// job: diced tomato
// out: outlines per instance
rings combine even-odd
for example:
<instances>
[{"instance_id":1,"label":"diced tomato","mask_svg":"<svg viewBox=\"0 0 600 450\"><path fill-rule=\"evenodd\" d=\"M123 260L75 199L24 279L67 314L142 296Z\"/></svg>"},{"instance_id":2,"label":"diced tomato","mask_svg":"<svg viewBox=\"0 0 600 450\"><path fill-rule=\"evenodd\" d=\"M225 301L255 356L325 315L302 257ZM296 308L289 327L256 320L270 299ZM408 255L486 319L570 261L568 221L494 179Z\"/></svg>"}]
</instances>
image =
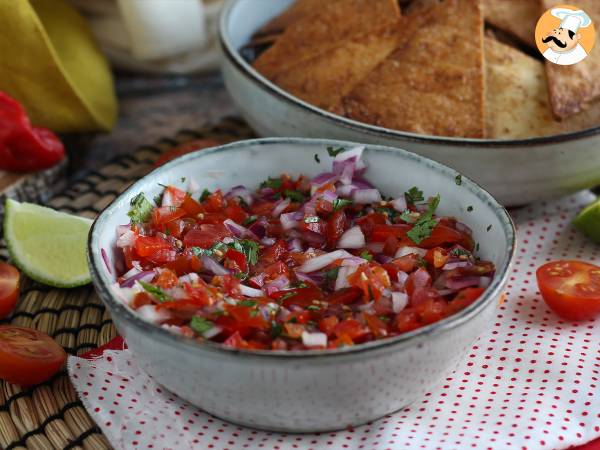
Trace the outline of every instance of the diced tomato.
<instances>
[{"instance_id":1,"label":"diced tomato","mask_svg":"<svg viewBox=\"0 0 600 450\"><path fill-rule=\"evenodd\" d=\"M202 204L207 212L220 212L224 208L225 204L223 196L221 190L217 190L211 194L206 198Z\"/></svg>"},{"instance_id":2,"label":"diced tomato","mask_svg":"<svg viewBox=\"0 0 600 450\"><path fill-rule=\"evenodd\" d=\"M448 305L446 301L442 299L436 299L430 298L419 304L414 307L416 313L419 315L420 321L424 325L433 323L438 321L442 319L447 316L448 312Z\"/></svg>"},{"instance_id":3,"label":"diced tomato","mask_svg":"<svg viewBox=\"0 0 600 450\"><path fill-rule=\"evenodd\" d=\"M272 263L281 259L283 255L287 252L287 243L281 239L277 241L270 247L265 247L261 252L260 256L260 260L268 263Z\"/></svg>"},{"instance_id":4,"label":"diced tomato","mask_svg":"<svg viewBox=\"0 0 600 450\"><path fill-rule=\"evenodd\" d=\"M284 306L295 305L304 307L312 305L316 299L319 301L324 297L322 291L317 287L313 285L309 285L308 287L302 288L297 288L279 291L271 294L271 298L281 301Z\"/></svg>"},{"instance_id":5,"label":"diced tomato","mask_svg":"<svg viewBox=\"0 0 600 450\"><path fill-rule=\"evenodd\" d=\"M341 335L337 337L338 338L332 341L329 341L328 346L328 348L338 348L346 346L350 346L354 345L354 343L352 339L346 334L341 334Z\"/></svg>"},{"instance_id":6,"label":"diced tomato","mask_svg":"<svg viewBox=\"0 0 600 450\"><path fill-rule=\"evenodd\" d=\"M202 264L200 260L197 256L193 255L185 254L180 254L176 256L175 261L170 261L163 266L175 272L179 276L194 272L199 272L202 268Z\"/></svg>"},{"instance_id":7,"label":"diced tomato","mask_svg":"<svg viewBox=\"0 0 600 450\"><path fill-rule=\"evenodd\" d=\"M237 331L236 331L226 339L223 343L223 345L230 347L241 349L245 349L249 348L248 342L242 338L241 334Z\"/></svg>"},{"instance_id":8,"label":"diced tomato","mask_svg":"<svg viewBox=\"0 0 600 450\"><path fill-rule=\"evenodd\" d=\"M397 330L402 333L412 331L420 327L421 325L418 319L417 313L411 308L406 308L396 315L396 319L395 322Z\"/></svg>"},{"instance_id":9,"label":"diced tomato","mask_svg":"<svg viewBox=\"0 0 600 450\"><path fill-rule=\"evenodd\" d=\"M287 322L289 323L284 324L284 328L287 335L292 338L300 338L305 330L305 329L304 325L296 323L291 323Z\"/></svg>"},{"instance_id":10,"label":"diced tomato","mask_svg":"<svg viewBox=\"0 0 600 450\"><path fill-rule=\"evenodd\" d=\"M383 249L383 253L388 256L393 256L395 255L397 251L399 246L399 242L396 236L388 236L385 241L385 243Z\"/></svg>"},{"instance_id":11,"label":"diced tomato","mask_svg":"<svg viewBox=\"0 0 600 450\"><path fill-rule=\"evenodd\" d=\"M324 236L326 233L328 228L327 223L318 216L305 216L304 220L300 221L299 229L312 232Z\"/></svg>"},{"instance_id":12,"label":"diced tomato","mask_svg":"<svg viewBox=\"0 0 600 450\"><path fill-rule=\"evenodd\" d=\"M163 289L167 289L175 287L178 281L177 274L172 271L166 268L160 271L160 273L156 280L153 283Z\"/></svg>"},{"instance_id":13,"label":"diced tomato","mask_svg":"<svg viewBox=\"0 0 600 450\"><path fill-rule=\"evenodd\" d=\"M414 306L419 305L426 302L430 300L443 300L439 294L437 290L431 287L422 286L411 288L411 292L410 303Z\"/></svg>"},{"instance_id":14,"label":"diced tomato","mask_svg":"<svg viewBox=\"0 0 600 450\"><path fill-rule=\"evenodd\" d=\"M222 224L203 224L199 226L199 229L192 229L185 234L183 241L186 247L192 247L209 248L226 237L232 235L228 228Z\"/></svg>"},{"instance_id":15,"label":"diced tomato","mask_svg":"<svg viewBox=\"0 0 600 450\"><path fill-rule=\"evenodd\" d=\"M374 242L384 242L390 237L394 237L401 242L406 242L407 239L406 234L412 227L411 225L405 224L388 225L384 224L376 224L373 228L370 240Z\"/></svg>"},{"instance_id":16,"label":"diced tomato","mask_svg":"<svg viewBox=\"0 0 600 450\"><path fill-rule=\"evenodd\" d=\"M366 322L372 333L377 337L383 337L388 335L387 323L382 320L378 317L374 315L365 313L364 316Z\"/></svg>"},{"instance_id":17,"label":"diced tomato","mask_svg":"<svg viewBox=\"0 0 600 450\"><path fill-rule=\"evenodd\" d=\"M329 249L334 249L337 242L346 229L347 225L347 221L346 216L344 210L340 210L333 213L327 222L326 239L327 237L327 245Z\"/></svg>"},{"instance_id":18,"label":"diced tomato","mask_svg":"<svg viewBox=\"0 0 600 450\"><path fill-rule=\"evenodd\" d=\"M391 284L387 271L382 266L376 266L362 265L352 274L348 278L349 285L359 288L363 291L363 296L366 301L377 300L381 297L384 289L389 288Z\"/></svg>"},{"instance_id":19,"label":"diced tomato","mask_svg":"<svg viewBox=\"0 0 600 450\"><path fill-rule=\"evenodd\" d=\"M335 316L329 316L323 318L319 320L318 325L319 329L323 332L328 336L331 336L333 333L335 328L339 322L338 318Z\"/></svg>"},{"instance_id":20,"label":"diced tomato","mask_svg":"<svg viewBox=\"0 0 600 450\"><path fill-rule=\"evenodd\" d=\"M418 288L426 287L431 285L431 277L425 268L420 268L414 272L410 274L405 284L405 289L409 296L412 296L414 291Z\"/></svg>"},{"instance_id":21,"label":"diced tomato","mask_svg":"<svg viewBox=\"0 0 600 450\"><path fill-rule=\"evenodd\" d=\"M160 249L148 256L147 259L152 262L156 264L162 264L172 262L176 260L177 256L177 252L172 249Z\"/></svg>"},{"instance_id":22,"label":"diced tomato","mask_svg":"<svg viewBox=\"0 0 600 450\"><path fill-rule=\"evenodd\" d=\"M427 252L424 258L432 267L438 269L444 266L448 261L450 256L448 250L440 247L434 247Z\"/></svg>"},{"instance_id":23,"label":"diced tomato","mask_svg":"<svg viewBox=\"0 0 600 450\"><path fill-rule=\"evenodd\" d=\"M384 225L387 223L387 219L385 215L380 213L372 213L368 215L355 220L356 224L360 226L362 232L368 239L372 239L372 234L376 226L380 225ZM385 242L385 239L384 239L379 242Z\"/></svg>"},{"instance_id":24,"label":"diced tomato","mask_svg":"<svg viewBox=\"0 0 600 450\"><path fill-rule=\"evenodd\" d=\"M398 270L408 273L413 272L418 266L420 261L418 255L412 253L393 260L391 263L392 264L397 267Z\"/></svg>"},{"instance_id":25,"label":"diced tomato","mask_svg":"<svg viewBox=\"0 0 600 450\"><path fill-rule=\"evenodd\" d=\"M308 311L301 311L297 312L294 312L290 314L288 321L289 321L301 324L305 324L311 320L311 313Z\"/></svg>"},{"instance_id":26,"label":"diced tomato","mask_svg":"<svg viewBox=\"0 0 600 450\"><path fill-rule=\"evenodd\" d=\"M223 211L226 216L230 219L237 223L242 223L248 217L248 213L237 203L234 201L230 201L227 207Z\"/></svg>"},{"instance_id":27,"label":"diced tomato","mask_svg":"<svg viewBox=\"0 0 600 450\"><path fill-rule=\"evenodd\" d=\"M197 216L196 221L199 224L208 224L219 225L223 223L228 217L222 212L204 212L206 213L201 213Z\"/></svg>"},{"instance_id":28,"label":"diced tomato","mask_svg":"<svg viewBox=\"0 0 600 450\"><path fill-rule=\"evenodd\" d=\"M172 250L172 245L168 242L160 237L144 236L138 236L135 241L135 248L136 252L139 256L148 258L149 257L156 254L158 252L164 250Z\"/></svg>"},{"instance_id":29,"label":"diced tomato","mask_svg":"<svg viewBox=\"0 0 600 450\"><path fill-rule=\"evenodd\" d=\"M187 196L186 192L173 186L168 186L165 190L163 194L163 206L166 202L169 206L173 206L177 207L181 206Z\"/></svg>"},{"instance_id":30,"label":"diced tomato","mask_svg":"<svg viewBox=\"0 0 600 450\"><path fill-rule=\"evenodd\" d=\"M470 251L474 249L474 241L472 237L466 234L444 225L438 224L432 231L431 235L427 238L420 242L419 246L428 249L443 246L441 245L458 244Z\"/></svg>"},{"instance_id":31,"label":"diced tomato","mask_svg":"<svg viewBox=\"0 0 600 450\"><path fill-rule=\"evenodd\" d=\"M370 331L366 327L361 324L358 320L354 319L345 319L336 326L334 330L334 334L339 337L339 336L346 335L355 342L365 336Z\"/></svg>"},{"instance_id":32,"label":"diced tomato","mask_svg":"<svg viewBox=\"0 0 600 450\"><path fill-rule=\"evenodd\" d=\"M461 290L456 296L448 305L449 311L451 314L459 311L465 308L474 302L486 290L481 287L472 287Z\"/></svg>"},{"instance_id":33,"label":"diced tomato","mask_svg":"<svg viewBox=\"0 0 600 450\"><path fill-rule=\"evenodd\" d=\"M287 350L288 348L287 344L284 340L280 338L275 338L271 344L271 349L274 350Z\"/></svg>"},{"instance_id":34,"label":"diced tomato","mask_svg":"<svg viewBox=\"0 0 600 450\"><path fill-rule=\"evenodd\" d=\"M276 202L258 201L260 202L254 202L250 209L251 209L252 214L260 216L265 216L270 217L272 212L276 206Z\"/></svg>"},{"instance_id":35,"label":"diced tomato","mask_svg":"<svg viewBox=\"0 0 600 450\"><path fill-rule=\"evenodd\" d=\"M177 239L181 239L183 233L185 229L188 224L183 220L177 219L166 223L162 229L164 233Z\"/></svg>"},{"instance_id":36,"label":"diced tomato","mask_svg":"<svg viewBox=\"0 0 600 450\"><path fill-rule=\"evenodd\" d=\"M248 270L248 266L245 254L230 248L225 254L225 267L245 274Z\"/></svg>"},{"instance_id":37,"label":"diced tomato","mask_svg":"<svg viewBox=\"0 0 600 450\"><path fill-rule=\"evenodd\" d=\"M152 213L152 220L155 225L160 226L180 218L186 215L186 213L183 209L175 207L160 207L154 209Z\"/></svg>"},{"instance_id":38,"label":"diced tomato","mask_svg":"<svg viewBox=\"0 0 600 450\"><path fill-rule=\"evenodd\" d=\"M243 327L262 329L268 328L268 324L258 310L254 307L235 305L226 305L226 311Z\"/></svg>"},{"instance_id":39,"label":"diced tomato","mask_svg":"<svg viewBox=\"0 0 600 450\"><path fill-rule=\"evenodd\" d=\"M155 304L155 301L153 297L148 293L144 291L138 293L134 296L132 301L130 305L132 309L137 309L145 305Z\"/></svg>"},{"instance_id":40,"label":"diced tomato","mask_svg":"<svg viewBox=\"0 0 600 450\"><path fill-rule=\"evenodd\" d=\"M338 290L327 296L326 300L331 304L343 304L348 305L357 302L363 296L363 292L361 288L357 287L349 287Z\"/></svg>"},{"instance_id":41,"label":"diced tomato","mask_svg":"<svg viewBox=\"0 0 600 450\"><path fill-rule=\"evenodd\" d=\"M181 207L185 212L188 217L196 217L198 214L206 212L205 211L204 207L190 196L187 194L184 200L181 205Z\"/></svg>"}]
</instances>

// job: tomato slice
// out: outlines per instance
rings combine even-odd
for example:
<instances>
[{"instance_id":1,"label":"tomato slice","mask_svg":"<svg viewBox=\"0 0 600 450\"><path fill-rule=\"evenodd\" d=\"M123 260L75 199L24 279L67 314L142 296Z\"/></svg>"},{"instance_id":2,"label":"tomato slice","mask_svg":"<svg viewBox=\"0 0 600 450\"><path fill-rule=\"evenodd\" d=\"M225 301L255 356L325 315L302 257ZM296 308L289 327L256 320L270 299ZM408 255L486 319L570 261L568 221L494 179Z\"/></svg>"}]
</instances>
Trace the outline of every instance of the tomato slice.
<instances>
[{"instance_id":1,"label":"tomato slice","mask_svg":"<svg viewBox=\"0 0 600 450\"><path fill-rule=\"evenodd\" d=\"M19 290L20 273L15 267L9 264L0 262L0 319L6 318L15 308L18 296Z\"/></svg>"},{"instance_id":2,"label":"tomato slice","mask_svg":"<svg viewBox=\"0 0 600 450\"><path fill-rule=\"evenodd\" d=\"M188 247L193 247L195 246L207 249L227 236L231 236L231 232L222 224L202 224L199 229L191 229L184 237L184 244Z\"/></svg>"},{"instance_id":3,"label":"tomato slice","mask_svg":"<svg viewBox=\"0 0 600 450\"><path fill-rule=\"evenodd\" d=\"M552 310L562 317L569 320L583 320L592 319L600 315L600 267L584 262L559 260L542 265L536 272L537 281L541 294L545 301Z\"/></svg>"},{"instance_id":4,"label":"tomato slice","mask_svg":"<svg viewBox=\"0 0 600 450\"><path fill-rule=\"evenodd\" d=\"M46 381L59 371L66 359L66 352L54 340L44 333L31 329L5 325L0 327L0 379L23 386L31 386Z\"/></svg>"}]
</instances>

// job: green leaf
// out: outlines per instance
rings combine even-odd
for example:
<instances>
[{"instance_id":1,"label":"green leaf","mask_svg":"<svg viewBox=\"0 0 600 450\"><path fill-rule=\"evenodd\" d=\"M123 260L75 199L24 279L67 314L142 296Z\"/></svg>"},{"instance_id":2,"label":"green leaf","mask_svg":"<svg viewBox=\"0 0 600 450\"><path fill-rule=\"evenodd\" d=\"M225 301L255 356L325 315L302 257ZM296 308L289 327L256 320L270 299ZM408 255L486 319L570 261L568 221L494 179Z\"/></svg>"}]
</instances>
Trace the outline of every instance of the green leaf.
<instances>
[{"instance_id":1,"label":"green leaf","mask_svg":"<svg viewBox=\"0 0 600 450\"><path fill-rule=\"evenodd\" d=\"M189 327L193 329L192 330L201 335L207 331L213 328L214 324L210 321L204 318L198 316L194 316L191 320Z\"/></svg>"},{"instance_id":2,"label":"green leaf","mask_svg":"<svg viewBox=\"0 0 600 450\"><path fill-rule=\"evenodd\" d=\"M137 281L145 290L156 298L160 303L172 300L171 297L166 294L163 290L156 286L146 282L142 281Z\"/></svg>"},{"instance_id":3,"label":"green leaf","mask_svg":"<svg viewBox=\"0 0 600 450\"><path fill-rule=\"evenodd\" d=\"M409 191L405 192L405 197L408 204L413 204L413 205L424 200L423 191L422 191L415 186L411 188L410 187Z\"/></svg>"},{"instance_id":4,"label":"green leaf","mask_svg":"<svg viewBox=\"0 0 600 450\"><path fill-rule=\"evenodd\" d=\"M331 147L327 147L327 151L329 155L329 156L334 157L345 150L345 148L343 147L336 148L329 146Z\"/></svg>"},{"instance_id":5,"label":"green leaf","mask_svg":"<svg viewBox=\"0 0 600 450\"><path fill-rule=\"evenodd\" d=\"M474 210L473 206L469 206L466 208L467 212L472 212Z\"/></svg>"},{"instance_id":6,"label":"green leaf","mask_svg":"<svg viewBox=\"0 0 600 450\"><path fill-rule=\"evenodd\" d=\"M243 301L239 301L238 304L240 306L252 307L256 306L257 302L254 300L241 300Z\"/></svg>"},{"instance_id":7,"label":"green leaf","mask_svg":"<svg viewBox=\"0 0 600 450\"><path fill-rule=\"evenodd\" d=\"M243 226L247 226L250 225L258 220L258 216L256 215L252 215L245 219L242 224Z\"/></svg>"},{"instance_id":8,"label":"green leaf","mask_svg":"<svg viewBox=\"0 0 600 450\"><path fill-rule=\"evenodd\" d=\"M440 196L439 194L430 201L426 212L421 215L411 230L409 230L406 234L411 240L417 244L430 236L437 223L433 218L433 216L440 202Z\"/></svg>"},{"instance_id":9,"label":"green leaf","mask_svg":"<svg viewBox=\"0 0 600 450\"><path fill-rule=\"evenodd\" d=\"M131 207L128 213L132 224L146 222L149 218L151 214L153 208L152 204L148 201L143 193L140 193L131 200L130 205Z\"/></svg>"},{"instance_id":10,"label":"green leaf","mask_svg":"<svg viewBox=\"0 0 600 450\"><path fill-rule=\"evenodd\" d=\"M324 273L325 279L329 281L334 280L336 280L338 275L339 269L339 267L335 267L335 268L329 270Z\"/></svg>"},{"instance_id":11,"label":"green leaf","mask_svg":"<svg viewBox=\"0 0 600 450\"><path fill-rule=\"evenodd\" d=\"M320 163L321 162L319 157L318 154L315 153L314 156L315 161L318 163Z\"/></svg>"},{"instance_id":12,"label":"green leaf","mask_svg":"<svg viewBox=\"0 0 600 450\"><path fill-rule=\"evenodd\" d=\"M404 210L400 215L400 219L407 223L412 223L415 221L411 211L409 210Z\"/></svg>"},{"instance_id":13,"label":"green leaf","mask_svg":"<svg viewBox=\"0 0 600 450\"><path fill-rule=\"evenodd\" d=\"M249 265L255 265L258 261L259 245L257 242L250 240L237 240L230 245L236 250L244 254Z\"/></svg>"},{"instance_id":14,"label":"green leaf","mask_svg":"<svg viewBox=\"0 0 600 450\"><path fill-rule=\"evenodd\" d=\"M395 209L391 208L381 207L377 207L373 209L375 212L383 214L392 220L398 215L398 213Z\"/></svg>"},{"instance_id":15,"label":"green leaf","mask_svg":"<svg viewBox=\"0 0 600 450\"><path fill-rule=\"evenodd\" d=\"M304 202L305 198L305 197L301 192L287 189L284 192L284 197L285 197L295 202L300 202L300 203Z\"/></svg>"},{"instance_id":16,"label":"green leaf","mask_svg":"<svg viewBox=\"0 0 600 450\"><path fill-rule=\"evenodd\" d=\"M360 257L367 260L368 261L372 261L373 257L369 252L368 250L364 250L360 255Z\"/></svg>"},{"instance_id":17,"label":"green leaf","mask_svg":"<svg viewBox=\"0 0 600 450\"><path fill-rule=\"evenodd\" d=\"M211 194L211 193L208 189L204 189L199 199L200 202L204 202Z\"/></svg>"},{"instance_id":18,"label":"green leaf","mask_svg":"<svg viewBox=\"0 0 600 450\"><path fill-rule=\"evenodd\" d=\"M455 181L456 185L459 185L459 187L462 183L462 176L460 174L455 177Z\"/></svg>"},{"instance_id":19,"label":"green leaf","mask_svg":"<svg viewBox=\"0 0 600 450\"><path fill-rule=\"evenodd\" d=\"M345 207L353 204L352 200L338 198L333 201L333 211L337 211Z\"/></svg>"},{"instance_id":20,"label":"green leaf","mask_svg":"<svg viewBox=\"0 0 600 450\"><path fill-rule=\"evenodd\" d=\"M277 190L281 188L282 184L282 180L279 178L273 178L269 177L269 178L261 183L260 187L263 188L273 188L271 189Z\"/></svg>"},{"instance_id":21,"label":"green leaf","mask_svg":"<svg viewBox=\"0 0 600 450\"><path fill-rule=\"evenodd\" d=\"M271 333L271 337L274 338L276 338L282 334L283 330L283 326L280 324L274 321L272 323Z\"/></svg>"},{"instance_id":22,"label":"green leaf","mask_svg":"<svg viewBox=\"0 0 600 450\"><path fill-rule=\"evenodd\" d=\"M321 309L318 305L309 305L305 308L308 310L313 310L317 311Z\"/></svg>"},{"instance_id":23,"label":"green leaf","mask_svg":"<svg viewBox=\"0 0 600 450\"><path fill-rule=\"evenodd\" d=\"M470 256L470 253L467 251L457 247L450 252L451 257L452 256L459 257L464 255L465 256Z\"/></svg>"}]
</instances>

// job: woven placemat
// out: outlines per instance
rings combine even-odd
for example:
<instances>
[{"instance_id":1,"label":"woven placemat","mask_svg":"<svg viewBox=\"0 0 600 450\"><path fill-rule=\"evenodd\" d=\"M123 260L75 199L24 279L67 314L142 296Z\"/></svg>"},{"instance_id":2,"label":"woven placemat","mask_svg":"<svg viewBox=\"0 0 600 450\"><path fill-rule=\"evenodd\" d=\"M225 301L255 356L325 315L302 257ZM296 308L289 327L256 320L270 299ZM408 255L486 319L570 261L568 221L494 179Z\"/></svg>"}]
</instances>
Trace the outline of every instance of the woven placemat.
<instances>
[{"instance_id":1,"label":"woven placemat","mask_svg":"<svg viewBox=\"0 0 600 450\"><path fill-rule=\"evenodd\" d=\"M37 450L82 448L95 450L112 448L101 431L88 415L80 402L65 369L50 380L34 388L26 389L0 381L0 448L7 450L28 448ZM69 354L79 355L108 342L117 335L109 314L91 286L70 290L53 289L24 278L18 307L10 319L0 322L33 328L49 333ZM85 174L48 202L49 206L70 213L93 218L130 184L150 171L153 165L162 152L190 140L208 138L225 141L233 141L252 137L252 133L245 123L237 119L228 118L216 125L197 130L182 130L174 138L164 138L154 145L141 147L132 154L116 158L100 169ZM8 259L3 241L0 245L0 260Z\"/></svg>"}]
</instances>

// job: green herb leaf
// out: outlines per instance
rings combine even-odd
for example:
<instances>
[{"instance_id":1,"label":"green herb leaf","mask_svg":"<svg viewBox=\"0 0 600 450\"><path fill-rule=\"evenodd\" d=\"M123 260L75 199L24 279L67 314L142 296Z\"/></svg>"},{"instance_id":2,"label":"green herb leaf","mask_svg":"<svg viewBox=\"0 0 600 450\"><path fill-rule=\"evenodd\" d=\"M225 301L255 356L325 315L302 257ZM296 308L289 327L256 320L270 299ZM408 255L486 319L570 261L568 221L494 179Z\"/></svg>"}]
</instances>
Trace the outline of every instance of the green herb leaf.
<instances>
[{"instance_id":1,"label":"green herb leaf","mask_svg":"<svg viewBox=\"0 0 600 450\"><path fill-rule=\"evenodd\" d=\"M258 261L259 245L257 242L250 240L237 240L230 244L229 245L236 250L244 254L249 265L255 265Z\"/></svg>"},{"instance_id":2,"label":"green herb leaf","mask_svg":"<svg viewBox=\"0 0 600 450\"><path fill-rule=\"evenodd\" d=\"M462 183L462 177L460 174L455 177L455 181L456 185L460 186Z\"/></svg>"},{"instance_id":3,"label":"green herb leaf","mask_svg":"<svg viewBox=\"0 0 600 450\"><path fill-rule=\"evenodd\" d=\"M283 326L280 324L274 321L272 323L271 333L271 337L274 338L276 338L280 336L282 334L283 330Z\"/></svg>"},{"instance_id":4,"label":"green herb leaf","mask_svg":"<svg viewBox=\"0 0 600 450\"><path fill-rule=\"evenodd\" d=\"M309 285L305 282L303 281L299 281L293 284L294 289L295 288L307 288L308 286Z\"/></svg>"},{"instance_id":5,"label":"green herb leaf","mask_svg":"<svg viewBox=\"0 0 600 450\"><path fill-rule=\"evenodd\" d=\"M162 194L157 194L159 195L154 196L153 200L156 206L159 207L162 203Z\"/></svg>"},{"instance_id":6,"label":"green herb leaf","mask_svg":"<svg viewBox=\"0 0 600 450\"><path fill-rule=\"evenodd\" d=\"M400 215L400 219L407 223L411 223L415 222L414 216L413 216L411 211L409 210L404 210Z\"/></svg>"},{"instance_id":7,"label":"green herb leaf","mask_svg":"<svg viewBox=\"0 0 600 450\"><path fill-rule=\"evenodd\" d=\"M331 147L327 147L327 151L329 155L329 156L333 157L337 156L340 152L344 151L346 149L344 147L340 147L336 149L337 148Z\"/></svg>"},{"instance_id":8,"label":"green herb leaf","mask_svg":"<svg viewBox=\"0 0 600 450\"><path fill-rule=\"evenodd\" d=\"M208 189L204 189L199 199L200 202L204 202L211 194L211 193Z\"/></svg>"},{"instance_id":9,"label":"green herb leaf","mask_svg":"<svg viewBox=\"0 0 600 450\"><path fill-rule=\"evenodd\" d=\"M415 186L411 188L410 187L409 191L405 192L405 197L408 204L413 204L413 205L424 200L423 191L422 191Z\"/></svg>"},{"instance_id":10,"label":"green herb leaf","mask_svg":"<svg viewBox=\"0 0 600 450\"><path fill-rule=\"evenodd\" d=\"M324 276L327 281L336 280L338 275L339 269L339 267L335 267L335 268L329 270L324 273Z\"/></svg>"},{"instance_id":11,"label":"green herb leaf","mask_svg":"<svg viewBox=\"0 0 600 450\"><path fill-rule=\"evenodd\" d=\"M130 203L131 207L128 213L132 224L146 222L149 218L151 214L153 207L151 203L147 200L143 193L140 193L132 199Z\"/></svg>"},{"instance_id":12,"label":"green herb leaf","mask_svg":"<svg viewBox=\"0 0 600 450\"><path fill-rule=\"evenodd\" d=\"M190 325L189 325L192 330L201 335L207 331L213 328L214 324L210 321L202 317L194 316L191 320Z\"/></svg>"},{"instance_id":13,"label":"green herb leaf","mask_svg":"<svg viewBox=\"0 0 600 450\"><path fill-rule=\"evenodd\" d=\"M257 302L253 300L244 300L237 303L239 304L237 305L249 307L253 307L256 306Z\"/></svg>"},{"instance_id":14,"label":"green herb leaf","mask_svg":"<svg viewBox=\"0 0 600 450\"><path fill-rule=\"evenodd\" d=\"M352 200L338 198L333 201L333 211L337 211L347 206L352 205Z\"/></svg>"},{"instance_id":15,"label":"green herb leaf","mask_svg":"<svg viewBox=\"0 0 600 450\"><path fill-rule=\"evenodd\" d=\"M181 180L182 184L184 181L185 183L186 177L182 177Z\"/></svg>"},{"instance_id":16,"label":"green herb leaf","mask_svg":"<svg viewBox=\"0 0 600 450\"><path fill-rule=\"evenodd\" d=\"M305 308L308 310L314 310L316 311L322 309L317 305L309 305Z\"/></svg>"},{"instance_id":17,"label":"green herb leaf","mask_svg":"<svg viewBox=\"0 0 600 450\"><path fill-rule=\"evenodd\" d=\"M472 212L474 208L472 207L474 206L469 206L465 209L469 212Z\"/></svg>"},{"instance_id":18,"label":"green herb leaf","mask_svg":"<svg viewBox=\"0 0 600 450\"><path fill-rule=\"evenodd\" d=\"M149 293L162 303L163 302L170 301L171 299L163 290L156 286L146 282L142 281L137 282Z\"/></svg>"},{"instance_id":19,"label":"green herb leaf","mask_svg":"<svg viewBox=\"0 0 600 450\"><path fill-rule=\"evenodd\" d=\"M375 212L383 214L392 220L398 215L398 213L395 209L391 208L381 207L377 207L373 209Z\"/></svg>"},{"instance_id":20,"label":"green herb leaf","mask_svg":"<svg viewBox=\"0 0 600 450\"><path fill-rule=\"evenodd\" d=\"M368 261L372 261L373 257L369 252L368 250L364 250L360 255L360 257L367 260Z\"/></svg>"},{"instance_id":21,"label":"green herb leaf","mask_svg":"<svg viewBox=\"0 0 600 450\"><path fill-rule=\"evenodd\" d=\"M318 154L315 153L314 156L315 161L318 163L320 163L321 162L319 157Z\"/></svg>"},{"instance_id":22,"label":"green herb leaf","mask_svg":"<svg viewBox=\"0 0 600 450\"><path fill-rule=\"evenodd\" d=\"M488 232L492 229L492 225L490 223L486 229L487 233Z\"/></svg>"},{"instance_id":23,"label":"green herb leaf","mask_svg":"<svg viewBox=\"0 0 600 450\"><path fill-rule=\"evenodd\" d=\"M303 194L301 192L287 189L284 192L284 197L285 197L295 202L300 202L300 203L304 202L305 198Z\"/></svg>"},{"instance_id":24,"label":"green herb leaf","mask_svg":"<svg viewBox=\"0 0 600 450\"><path fill-rule=\"evenodd\" d=\"M250 225L258 220L258 216L256 215L252 215L245 219L242 224L243 226L247 226Z\"/></svg>"},{"instance_id":25,"label":"green herb leaf","mask_svg":"<svg viewBox=\"0 0 600 450\"><path fill-rule=\"evenodd\" d=\"M309 216L304 219L305 224L306 223L315 223L319 222L320 218L317 216Z\"/></svg>"},{"instance_id":26,"label":"green herb leaf","mask_svg":"<svg viewBox=\"0 0 600 450\"><path fill-rule=\"evenodd\" d=\"M451 256L459 257L464 255L465 256L470 256L470 253L467 251L463 249L456 247L450 253Z\"/></svg>"},{"instance_id":27,"label":"green herb leaf","mask_svg":"<svg viewBox=\"0 0 600 450\"><path fill-rule=\"evenodd\" d=\"M261 183L260 187L263 188L273 188L271 189L277 190L281 188L282 184L282 180L279 178L273 178L269 177L269 178Z\"/></svg>"},{"instance_id":28,"label":"green herb leaf","mask_svg":"<svg viewBox=\"0 0 600 450\"><path fill-rule=\"evenodd\" d=\"M411 240L417 244L430 236L432 231L437 224L437 222L432 218L440 202L440 197L438 193L431 201L428 206L428 210L421 215L411 230L409 230L406 234Z\"/></svg>"}]
</instances>

